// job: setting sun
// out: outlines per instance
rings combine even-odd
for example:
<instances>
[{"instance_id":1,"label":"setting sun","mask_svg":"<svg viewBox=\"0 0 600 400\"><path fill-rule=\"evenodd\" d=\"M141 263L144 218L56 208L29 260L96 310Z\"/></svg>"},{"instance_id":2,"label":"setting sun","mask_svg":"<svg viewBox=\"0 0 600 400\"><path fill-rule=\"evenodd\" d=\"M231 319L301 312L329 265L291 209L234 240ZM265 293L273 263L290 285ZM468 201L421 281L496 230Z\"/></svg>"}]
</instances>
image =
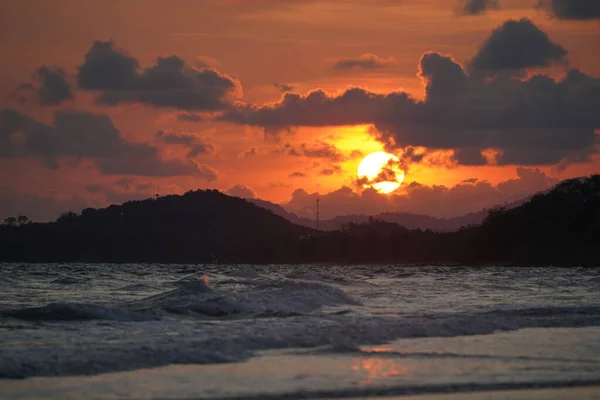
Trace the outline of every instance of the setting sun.
<instances>
[{"instance_id":1,"label":"setting sun","mask_svg":"<svg viewBox=\"0 0 600 400\"><path fill-rule=\"evenodd\" d=\"M381 193L388 194L399 188L404 179L404 171L400 168L398 156L385 152L375 152L366 156L361 162L358 168L358 178L364 187L371 187Z\"/></svg>"}]
</instances>

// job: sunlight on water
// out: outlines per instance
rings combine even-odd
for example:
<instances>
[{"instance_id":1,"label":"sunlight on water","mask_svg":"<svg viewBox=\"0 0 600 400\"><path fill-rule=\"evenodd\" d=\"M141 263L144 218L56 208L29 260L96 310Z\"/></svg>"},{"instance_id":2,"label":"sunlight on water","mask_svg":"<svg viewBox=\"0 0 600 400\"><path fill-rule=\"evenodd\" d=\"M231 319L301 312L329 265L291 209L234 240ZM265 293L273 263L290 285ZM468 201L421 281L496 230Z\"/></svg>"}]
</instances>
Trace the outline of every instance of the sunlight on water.
<instances>
[{"instance_id":1,"label":"sunlight on water","mask_svg":"<svg viewBox=\"0 0 600 400\"><path fill-rule=\"evenodd\" d=\"M369 358L365 359L357 359L353 362L352 369L365 377L361 380L361 384L366 385L376 384L379 381L398 376L408 374L408 367L405 366L394 360L375 358Z\"/></svg>"}]
</instances>

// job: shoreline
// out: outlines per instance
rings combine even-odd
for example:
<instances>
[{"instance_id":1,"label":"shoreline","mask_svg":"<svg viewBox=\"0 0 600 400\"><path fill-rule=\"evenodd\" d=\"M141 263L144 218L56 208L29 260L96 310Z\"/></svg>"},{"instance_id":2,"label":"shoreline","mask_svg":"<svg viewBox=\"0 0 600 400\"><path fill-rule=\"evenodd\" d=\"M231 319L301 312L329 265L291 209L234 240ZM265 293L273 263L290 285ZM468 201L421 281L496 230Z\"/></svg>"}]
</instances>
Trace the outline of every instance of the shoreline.
<instances>
[{"instance_id":1,"label":"shoreline","mask_svg":"<svg viewBox=\"0 0 600 400\"><path fill-rule=\"evenodd\" d=\"M434 267L465 268L558 268L566 269L585 268L599 268L600 264L588 265L574 265L521 263L515 262L510 263L494 262L475 262L471 263L467 262L417 262L395 261L391 260L385 261L376 261L354 262L345 261L309 262L273 262L269 263L253 262L221 262L215 263L211 262L173 261L102 261L82 260L76 261L72 260L68 261L8 261L0 260L0 264L30 264L34 265L49 264L78 264L99 265L103 264L108 265L154 265L158 264L162 265L195 266L241 265L254 266L285 266L308 265L329 267L338 266L362 266L366 265L379 266L391 266L407 268Z\"/></svg>"},{"instance_id":2,"label":"shoreline","mask_svg":"<svg viewBox=\"0 0 600 400\"><path fill-rule=\"evenodd\" d=\"M585 400L597 400L600 396L600 386L596 385L589 386L560 387L550 388L531 388L516 390L499 390L436 394L405 395L395 396L363 397L345 398L348 400L356 400L360 399L371 400L379 399L386 400L455 400L459 394L461 399L470 400L535 400L539 399L552 400L568 400L572 399ZM322 400L331 400L334 398L326 398Z\"/></svg>"}]
</instances>

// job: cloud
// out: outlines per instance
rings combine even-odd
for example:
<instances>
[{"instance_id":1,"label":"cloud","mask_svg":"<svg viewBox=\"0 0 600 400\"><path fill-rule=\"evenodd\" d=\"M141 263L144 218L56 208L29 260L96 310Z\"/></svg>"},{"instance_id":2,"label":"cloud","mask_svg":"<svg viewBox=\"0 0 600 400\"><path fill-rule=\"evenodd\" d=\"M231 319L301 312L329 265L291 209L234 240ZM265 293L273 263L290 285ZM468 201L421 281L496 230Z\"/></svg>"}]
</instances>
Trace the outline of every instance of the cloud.
<instances>
[{"instance_id":1,"label":"cloud","mask_svg":"<svg viewBox=\"0 0 600 400\"><path fill-rule=\"evenodd\" d=\"M272 134L296 126L310 126L314 127L367 124L371 123L380 116L393 111L391 107L407 105L414 105L413 101L407 93L376 94L361 88L349 88L339 95L332 95L321 89L317 89L309 92L305 95L289 92L284 94L280 101L262 106L257 106L249 104L240 104L226 111L217 118L218 120L261 127Z\"/></svg>"},{"instance_id":2,"label":"cloud","mask_svg":"<svg viewBox=\"0 0 600 400\"><path fill-rule=\"evenodd\" d=\"M165 132L164 130L160 130L156 132L156 136L162 141L167 144L182 145L189 146L197 140L196 136L179 132Z\"/></svg>"},{"instance_id":3,"label":"cloud","mask_svg":"<svg viewBox=\"0 0 600 400\"><path fill-rule=\"evenodd\" d=\"M461 0L457 7L457 13L464 15L479 15L484 13L490 9L499 9L499 0Z\"/></svg>"},{"instance_id":4,"label":"cloud","mask_svg":"<svg viewBox=\"0 0 600 400\"><path fill-rule=\"evenodd\" d=\"M361 69L370 70L384 68L391 66L397 63L393 57L386 58L370 53L366 53L356 58L349 58L337 60L332 67L336 70L340 70Z\"/></svg>"},{"instance_id":5,"label":"cloud","mask_svg":"<svg viewBox=\"0 0 600 400\"><path fill-rule=\"evenodd\" d=\"M137 59L129 55L126 50L122 49L116 47L113 41L104 42L102 41L95 41L92 47L84 57L84 63L78 67L79 74L77 78L79 87L83 89L94 90L119 90L130 87L138 79L138 73L139 63Z\"/></svg>"},{"instance_id":6,"label":"cloud","mask_svg":"<svg viewBox=\"0 0 600 400\"><path fill-rule=\"evenodd\" d=\"M141 70L139 61L124 50L117 47L114 42L96 41L85 56L83 64L78 67L78 84L81 89L102 91L96 99L98 103L113 105L124 103L140 103L158 107L168 107L191 111L213 111L225 108L229 99L242 89L238 81L211 68L197 68L189 65L181 58L175 55L157 58L155 65Z\"/></svg>"},{"instance_id":7,"label":"cloud","mask_svg":"<svg viewBox=\"0 0 600 400\"><path fill-rule=\"evenodd\" d=\"M316 127L371 124L373 136L386 146L387 150L396 153L411 148L421 148L425 150L404 159L407 164L425 162L443 165L565 165L590 161L590 156L599 152L599 137L595 132L600 126L600 114L594 110L600 109L600 79L570 68L562 78L555 79L543 74L536 74L525 78L503 73L488 77L476 71L470 74L450 56L427 51L421 58L417 72L425 85L426 99L419 101L405 92L375 93L362 88L349 88L340 93L328 93L321 89L311 91L304 95L288 92L277 102L264 105L240 104L222 114L218 119L236 123L260 127L270 134L300 126ZM520 28L507 30L519 34L523 26L533 27L528 20L510 22ZM538 63L525 56L525 60L510 66L521 67ZM497 50L504 55L504 50L494 45L483 50L483 55ZM531 53L534 60L540 60L540 49L534 49ZM295 155L304 154L301 148L294 148ZM495 60L496 56L490 56L486 60ZM498 30L505 32L506 24Z\"/></svg>"},{"instance_id":8,"label":"cloud","mask_svg":"<svg viewBox=\"0 0 600 400\"><path fill-rule=\"evenodd\" d=\"M517 178L501 182L497 186L498 190L501 192L509 195L511 199L516 199L523 198L535 192L544 190L558 183L559 180L548 176L538 169L531 169L520 167L516 169L517 174Z\"/></svg>"},{"instance_id":9,"label":"cloud","mask_svg":"<svg viewBox=\"0 0 600 400\"><path fill-rule=\"evenodd\" d=\"M273 86L279 91L283 93L293 91L294 89L294 87L288 84L284 83L279 83L275 82L277 83L273 83Z\"/></svg>"},{"instance_id":10,"label":"cloud","mask_svg":"<svg viewBox=\"0 0 600 400\"><path fill-rule=\"evenodd\" d=\"M295 178L306 177L306 174L298 171L289 175L290 178Z\"/></svg>"},{"instance_id":11,"label":"cloud","mask_svg":"<svg viewBox=\"0 0 600 400\"><path fill-rule=\"evenodd\" d=\"M325 176L330 176L336 174L340 174L342 173L342 169L339 165L335 165L331 164L320 171L319 174Z\"/></svg>"},{"instance_id":12,"label":"cloud","mask_svg":"<svg viewBox=\"0 0 600 400\"><path fill-rule=\"evenodd\" d=\"M204 175L202 169L196 164L192 162L185 163L179 160L162 159L158 148L146 143L134 143L125 140L113 124L109 116L105 114L94 114L88 111L72 110L59 110L54 113L54 120L52 124L45 124L12 109L4 109L0 115L0 158L37 158L52 167L58 167L60 158L91 159L103 174L114 175L175 176L182 175Z\"/></svg>"},{"instance_id":13,"label":"cloud","mask_svg":"<svg viewBox=\"0 0 600 400\"><path fill-rule=\"evenodd\" d=\"M288 143L286 143L280 151L289 155L298 157L317 158L325 159L334 162L340 162L346 160L346 158L335 145L322 141L317 141L311 145L303 143L295 147Z\"/></svg>"},{"instance_id":14,"label":"cloud","mask_svg":"<svg viewBox=\"0 0 600 400\"><path fill-rule=\"evenodd\" d=\"M360 193L355 192L350 188L346 186L327 194L309 193L303 189L297 189L292 192L291 198L287 203L281 204L285 209L300 216L310 218L315 218L316 214L316 200L320 199L320 211L322 219L329 219L339 215L363 214L364 213L371 214L376 213L380 210L389 209L389 198L383 195L380 195L372 189L368 189Z\"/></svg>"},{"instance_id":15,"label":"cloud","mask_svg":"<svg viewBox=\"0 0 600 400\"><path fill-rule=\"evenodd\" d=\"M387 182L392 182L396 183L401 184L404 177L404 171L401 162L391 159L384 165L383 165L377 175L371 178L367 176L360 176L356 179L355 184L359 187L368 186L370 187L378 183Z\"/></svg>"},{"instance_id":16,"label":"cloud","mask_svg":"<svg viewBox=\"0 0 600 400\"><path fill-rule=\"evenodd\" d=\"M402 190L391 195L382 195L371 189L356 192L349 187L344 187L326 194L309 193L302 189L298 189L293 192L290 200L282 205L289 211L305 217L314 218L316 211L316 199L320 198L320 211L323 219L329 219L341 215L359 214L372 215L383 212L405 212L442 217L452 217L520 200L539 191L545 190L556 184L558 180L545 174L538 169L516 168L517 177L494 185L489 182L476 179L469 179L451 187L440 185L429 186L414 182L404 185Z\"/></svg>"},{"instance_id":17,"label":"cloud","mask_svg":"<svg viewBox=\"0 0 600 400\"><path fill-rule=\"evenodd\" d=\"M251 147L244 151L239 153L238 156L238 158L243 159L254 156L257 154L257 149L255 146L251 146Z\"/></svg>"},{"instance_id":18,"label":"cloud","mask_svg":"<svg viewBox=\"0 0 600 400\"><path fill-rule=\"evenodd\" d=\"M164 143L170 145L179 145L189 148L188 157L193 158L199 155L206 154L211 154L214 150L214 145L204 142L198 137L194 135L184 133L180 131L176 131L166 132L160 129L156 134L157 138Z\"/></svg>"},{"instance_id":19,"label":"cloud","mask_svg":"<svg viewBox=\"0 0 600 400\"><path fill-rule=\"evenodd\" d=\"M56 106L64 101L73 99L74 97L66 72L61 68L42 66L35 71L33 83L27 83L19 85L18 91L22 93L31 92L34 96L36 101L40 104L46 106Z\"/></svg>"},{"instance_id":20,"label":"cloud","mask_svg":"<svg viewBox=\"0 0 600 400\"><path fill-rule=\"evenodd\" d=\"M426 95L428 100L439 98L443 98L454 95L461 92L466 87L467 81L467 76L461 65L448 56L433 52L426 52L421 58L419 62L418 75L425 84Z\"/></svg>"},{"instance_id":21,"label":"cloud","mask_svg":"<svg viewBox=\"0 0 600 400\"><path fill-rule=\"evenodd\" d=\"M195 175L207 181L207 182L211 182L217 180L219 175L218 176L218 171L208 165L204 164L199 164L198 167L198 171Z\"/></svg>"},{"instance_id":22,"label":"cloud","mask_svg":"<svg viewBox=\"0 0 600 400\"><path fill-rule=\"evenodd\" d=\"M232 186L228 189L226 193L231 196L250 199L255 198L256 198L256 195L254 191L250 188L244 185L240 184Z\"/></svg>"},{"instance_id":23,"label":"cloud","mask_svg":"<svg viewBox=\"0 0 600 400\"><path fill-rule=\"evenodd\" d=\"M600 19L600 2L593 0L540 0L538 6L547 10L551 16L565 20L587 20Z\"/></svg>"},{"instance_id":24,"label":"cloud","mask_svg":"<svg viewBox=\"0 0 600 400\"><path fill-rule=\"evenodd\" d=\"M543 32L528 19L524 18L520 20L508 20L494 30L488 39L483 43L470 63L471 68L478 70L501 71L517 71L534 67L545 67L554 64L565 64L567 52L562 46L551 41L547 34Z\"/></svg>"},{"instance_id":25,"label":"cloud","mask_svg":"<svg viewBox=\"0 0 600 400\"><path fill-rule=\"evenodd\" d=\"M485 153L494 152L494 165L554 165L565 159L588 160L590 156L598 151L598 137L594 132L600 125L600 118L593 111L600 103L600 80L583 74L576 70L570 70L564 78L556 81L544 75L535 75L526 80L514 79L504 76L488 81L470 75L463 88L457 87L453 90L428 91L426 101L418 104L416 110L404 113L399 109L396 115L387 116L375 122L379 132L377 136L391 150L407 145L424 147L430 149L446 149L455 151L455 161L464 165L480 165L489 163ZM450 76L455 67L450 67L439 76Z\"/></svg>"},{"instance_id":26,"label":"cloud","mask_svg":"<svg viewBox=\"0 0 600 400\"><path fill-rule=\"evenodd\" d=\"M202 116L198 114L190 113L180 113L177 118L179 121L190 122L199 122L203 120Z\"/></svg>"}]
</instances>

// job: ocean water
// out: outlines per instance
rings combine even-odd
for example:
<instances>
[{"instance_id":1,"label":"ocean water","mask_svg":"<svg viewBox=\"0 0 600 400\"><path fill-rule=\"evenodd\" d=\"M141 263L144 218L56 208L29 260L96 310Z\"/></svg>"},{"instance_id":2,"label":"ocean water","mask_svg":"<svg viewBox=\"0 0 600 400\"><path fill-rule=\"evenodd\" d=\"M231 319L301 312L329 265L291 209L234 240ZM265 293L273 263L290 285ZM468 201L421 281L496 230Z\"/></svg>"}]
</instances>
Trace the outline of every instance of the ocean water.
<instances>
[{"instance_id":1,"label":"ocean water","mask_svg":"<svg viewBox=\"0 0 600 400\"><path fill-rule=\"evenodd\" d=\"M0 397L13 398L183 399L216 398L335 398L472 392L600 385L600 268L407 267L401 266L270 265L50 264L0 264Z\"/></svg>"}]
</instances>

